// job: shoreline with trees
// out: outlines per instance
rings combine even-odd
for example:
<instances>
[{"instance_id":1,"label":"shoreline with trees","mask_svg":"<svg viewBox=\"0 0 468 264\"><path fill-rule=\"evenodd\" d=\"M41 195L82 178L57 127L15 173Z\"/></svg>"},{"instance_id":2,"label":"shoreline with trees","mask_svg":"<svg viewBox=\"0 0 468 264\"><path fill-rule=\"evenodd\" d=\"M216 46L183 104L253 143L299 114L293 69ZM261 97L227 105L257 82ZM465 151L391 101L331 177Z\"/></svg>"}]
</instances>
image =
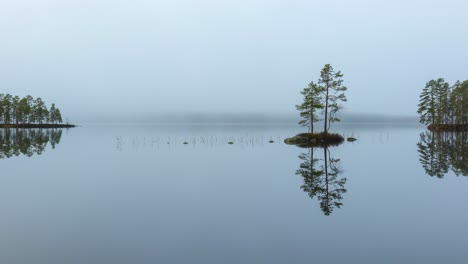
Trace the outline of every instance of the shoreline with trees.
<instances>
[{"instance_id":1,"label":"shoreline with trees","mask_svg":"<svg viewBox=\"0 0 468 264\"><path fill-rule=\"evenodd\" d=\"M46 129L51 128L73 128L77 126L73 124L0 124L0 128L7 129L17 128L26 129L38 129L42 128Z\"/></svg>"},{"instance_id":2,"label":"shoreline with trees","mask_svg":"<svg viewBox=\"0 0 468 264\"><path fill-rule=\"evenodd\" d=\"M22 98L8 94L0 94L0 128L71 128L76 126L72 124L63 123L62 116L59 108L54 105L56 104L51 104L50 108L47 108L46 103L40 98L34 98L29 95Z\"/></svg>"},{"instance_id":3,"label":"shoreline with trees","mask_svg":"<svg viewBox=\"0 0 468 264\"><path fill-rule=\"evenodd\" d=\"M452 86L442 78L438 78L438 79L427 82L421 93L417 112L420 116L420 123L427 125L427 128L432 131L468 131L468 80L463 82L458 81Z\"/></svg>"}]
</instances>

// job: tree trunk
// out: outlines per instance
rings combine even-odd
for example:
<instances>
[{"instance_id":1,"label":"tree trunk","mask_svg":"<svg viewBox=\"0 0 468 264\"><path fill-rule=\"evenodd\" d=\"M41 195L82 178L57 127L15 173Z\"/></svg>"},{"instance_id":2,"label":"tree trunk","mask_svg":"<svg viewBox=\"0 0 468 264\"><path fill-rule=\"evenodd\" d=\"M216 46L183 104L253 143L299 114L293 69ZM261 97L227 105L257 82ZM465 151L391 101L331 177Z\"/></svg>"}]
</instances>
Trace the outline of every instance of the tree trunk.
<instances>
[{"instance_id":1,"label":"tree trunk","mask_svg":"<svg viewBox=\"0 0 468 264\"><path fill-rule=\"evenodd\" d=\"M314 129L313 125L314 113L313 109L311 109L310 124L310 133L313 133Z\"/></svg>"},{"instance_id":2,"label":"tree trunk","mask_svg":"<svg viewBox=\"0 0 468 264\"><path fill-rule=\"evenodd\" d=\"M435 109L434 102L434 95L432 90L431 91L431 117L432 121L431 119L431 124L435 124L435 111L434 107ZM430 88L432 89L434 88Z\"/></svg>"},{"instance_id":3,"label":"tree trunk","mask_svg":"<svg viewBox=\"0 0 468 264\"><path fill-rule=\"evenodd\" d=\"M326 88L325 106L325 110L324 123L324 133L327 134L327 130L328 114L328 105L329 89L329 85L327 81L326 85L325 90Z\"/></svg>"}]
</instances>

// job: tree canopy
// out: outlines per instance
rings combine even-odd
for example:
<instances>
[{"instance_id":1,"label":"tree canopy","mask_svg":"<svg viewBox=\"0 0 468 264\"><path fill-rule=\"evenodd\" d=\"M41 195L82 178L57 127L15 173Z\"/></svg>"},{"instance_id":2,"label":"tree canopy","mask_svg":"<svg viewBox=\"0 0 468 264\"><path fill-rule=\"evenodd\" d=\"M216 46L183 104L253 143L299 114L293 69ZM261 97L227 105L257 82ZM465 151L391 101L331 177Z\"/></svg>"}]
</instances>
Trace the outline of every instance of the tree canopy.
<instances>
[{"instance_id":1,"label":"tree canopy","mask_svg":"<svg viewBox=\"0 0 468 264\"><path fill-rule=\"evenodd\" d=\"M343 85L342 75L341 71L335 71L330 64L326 64L321 71L320 76L317 83L312 82L300 92L303 96L303 103L299 105L295 105L298 111L299 109L302 120L298 123L309 128L309 132L313 133L313 123L322 120L324 121L324 133L328 133L330 127L333 122L339 122L340 120L337 116L337 114L343 107L338 103L348 101L344 93L347 89L347 87ZM320 109L321 116L317 115Z\"/></svg>"},{"instance_id":2,"label":"tree canopy","mask_svg":"<svg viewBox=\"0 0 468 264\"><path fill-rule=\"evenodd\" d=\"M303 103L299 105L296 105L296 110L300 111L300 115L302 119L299 123L300 125L309 127L309 132L313 132L314 128L313 126L314 122L320 121L320 120L316 111L323 108L322 95L322 91L320 86L313 82L312 81L309 85L300 92L303 96Z\"/></svg>"},{"instance_id":3,"label":"tree canopy","mask_svg":"<svg viewBox=\"0 0 468 264\"><path fill-rule=\"evenodd\" d=\"M0 94L0 124L24 124L29 123L34 124L53 123L55 124L63 122L60 110L53 103L49 109L48 109L45 102L40 98L36 98L36 99L29 95L22 98L8 94Z\"/></svg>"},{"instance_id":4,"label":"tree canopy","mask_svg":"<svg viewBox=\"0 0 468 264\"><path fill-rule=\"evenodd\" d=\"M438 79L427 82L420 95L417 113L420 115L420 122L425 125L438 124L447 124L464 125L468 124L468 81L462 82L458 81L452 86L442 78L438 78Z\"/></svg>"}]
</instances>

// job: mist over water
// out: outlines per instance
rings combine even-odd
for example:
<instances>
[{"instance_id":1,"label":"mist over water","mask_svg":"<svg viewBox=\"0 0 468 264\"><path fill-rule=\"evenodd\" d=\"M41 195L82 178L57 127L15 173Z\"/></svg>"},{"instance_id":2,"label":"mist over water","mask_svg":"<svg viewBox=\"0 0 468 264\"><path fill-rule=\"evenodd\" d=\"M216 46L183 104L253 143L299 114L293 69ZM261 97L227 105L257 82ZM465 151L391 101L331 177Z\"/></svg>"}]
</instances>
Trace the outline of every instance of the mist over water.
<instances>
[{"instance_id":1,"label":"mist over water","mask_svg":"<svg viewBox=\"0 0 468 264\"><path fill-rule=\"evenodd\" d=\"M467 0L331 0L327 1L279 0L218 1L214 0L67 0L0 0L0 93L22 97L29 95L59 106L64 122L78 125L72 129L0 129L0 264L153 264L286 263L413 264L468 263L468 208L468 133L431 133L416 118L419 95L428 80L441 77L452 84L467 77L468 69ZM334 94L339 102L332 105L342 122L332 124L330 131L346 138L340 146L285 145L284 140L309 129L298 124L301 118L295 106L305 101L300 91L318 78L326 64L343 73L346 98ZM59 121L38 107L14 107L15 99L0 104L4 123L7 115L34 123ZM323 130L323 122L314 124L315 131ZM308 106L316 104L309 96Z\"/></svg>"},{"instance_id":2,"label":"mist over water","mask_svg":"<svg viewBox=\"0 0 468 264\"><path fill-rule=\"evenodd\" d=\"M173 124L195 123L202 124L218 123L219 124L240 124L244 123L249 124L297 124L300 119L298 113L207 113L194 113L190 112L184 113L144 113L135 114L103 114L98 113L92 116L82 116L72 121L79 124L94 123L150 123ZM414 115L390 115L374 114L352 113L344 113L340 115L341 123L381 123L398 124L402 123L413 124L418 124L418 118Z\"/></svg>"},{"instance_id":3,"label":"mist over water","mask_svg":"<svg viewBox=\"0 0 468 264\"><path fill-rule=\"evenodd\" d=\"M16 0L0 2L0 32L4 39L0 44L0 71L2 75L0 82L2 92L21 96L30 95L55 103L72 122L84 114L92 116L100 112L123 114L138 113L205 112L209 113L250 112L280 113L294 111L294 105L300 102L300 90L312 81L316 81L323 65L329 63L344 74L344 84L349 87L346 112L377 113L403 115L415 113L419 92L429 79L442 77L451 83L466 78L468 55L468 37L466 31L468 2L461 0L401 0L385 1L365 0L307 1L301 0L281 1L259 0L239 1L189 0L157 1L137 0L129 1L99 0L64 1L56 0Z\"/></svg>"},{"instance_id":4,"label":"mist over water","mask_svg":"<svg viewBox=\"0 0 468 264\"><path fill-rule=\"evenodd\" d=\"M462 263L468 256L462 248L467 242L468 233L462 227L468 220L468 211L463 209L468 194L464 191L467 183L466 156L468 144L466 135L432 136L424 132L426 127L415 124L336 124L333 130L347 137L352 136L359 140L326 149L305 149L283 144L283 139L305 130L296 124L147 124L88 124L72 129L28 132L11 130L0 134L2 176L0 180L0 208L4 214L0 221L0 232L7 235L1 237L0 262L15 264L34 263L62 264L68 263L309 263L313 260L323 263ZM13 154L24 147L34 155ZM457 147L445 148L456 143Z\"/></svg>"}]
</instances>

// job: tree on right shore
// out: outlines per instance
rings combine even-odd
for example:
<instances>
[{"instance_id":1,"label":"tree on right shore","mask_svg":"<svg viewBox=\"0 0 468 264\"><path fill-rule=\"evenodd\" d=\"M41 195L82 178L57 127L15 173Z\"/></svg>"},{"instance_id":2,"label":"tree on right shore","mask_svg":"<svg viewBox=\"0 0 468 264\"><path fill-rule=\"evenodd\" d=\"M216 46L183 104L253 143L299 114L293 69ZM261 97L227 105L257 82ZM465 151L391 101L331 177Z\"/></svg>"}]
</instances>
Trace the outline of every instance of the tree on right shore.
<instances>
[{"instance_id":1,"label":"tree on right shore","mask_svg":"<svg viewBox=\"0 0 468 264\"><path fill-rule=\"evenodd\" d=\"M420 95L420 97L417 112L420 116L420 123L427 125L464 125L468 124L468 81L462 82L458 81L452 86L442 78L438 78L438 79L427 82Z\"/></svg>"}]
</instances>

